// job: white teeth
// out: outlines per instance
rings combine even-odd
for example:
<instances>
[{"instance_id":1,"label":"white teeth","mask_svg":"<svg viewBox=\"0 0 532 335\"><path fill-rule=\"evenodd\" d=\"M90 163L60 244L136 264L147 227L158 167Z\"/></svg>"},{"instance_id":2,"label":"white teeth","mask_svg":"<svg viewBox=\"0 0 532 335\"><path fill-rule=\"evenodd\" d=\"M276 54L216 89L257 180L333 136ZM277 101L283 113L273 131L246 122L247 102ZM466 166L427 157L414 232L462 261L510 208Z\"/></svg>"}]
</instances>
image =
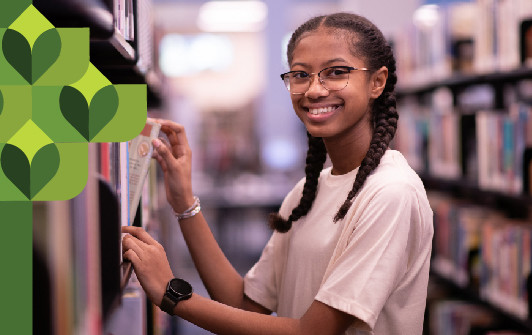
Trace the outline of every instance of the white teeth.
<instances>
[{"instance_id":1,"label":"white teeth","mask_svg":"<svg viewBox=\"0 0 532 335\"><path fill-rule=\"evenodd\" d=\"M330 107L321 108L313 109L309 109L309 113L314 115L318 115L319 114L331 112L337 108L332 106Z\"/></svg>"}]
</instances>

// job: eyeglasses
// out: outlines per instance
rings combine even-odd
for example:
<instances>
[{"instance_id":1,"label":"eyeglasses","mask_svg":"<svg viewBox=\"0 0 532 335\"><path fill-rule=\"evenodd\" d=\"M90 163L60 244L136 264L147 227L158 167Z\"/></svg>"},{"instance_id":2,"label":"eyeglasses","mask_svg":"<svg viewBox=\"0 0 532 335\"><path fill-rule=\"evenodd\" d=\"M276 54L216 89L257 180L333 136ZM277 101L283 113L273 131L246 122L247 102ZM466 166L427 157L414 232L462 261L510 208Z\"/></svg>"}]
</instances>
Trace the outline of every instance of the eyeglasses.
<instances>
[{"instance_id":1,"label":"eyeglasses","mask_svg":"<svg viewBox=\"0 0 532 335\"><path fill-rule=\"evenodd\" d=\"M323 69L319 72L317 74L319 81L323 87L329 91L336 91L341 90L347 86L349 81L349 73L354 70L367 71L369 70L366 68L358 68L347 66L331 66ZM309 89L312 76L317 73L308 74L306 71L290 71L285 73L281 74L281 79L283 80L286 87L291 94L304 94Z\"/></svg>"}]
</instances>

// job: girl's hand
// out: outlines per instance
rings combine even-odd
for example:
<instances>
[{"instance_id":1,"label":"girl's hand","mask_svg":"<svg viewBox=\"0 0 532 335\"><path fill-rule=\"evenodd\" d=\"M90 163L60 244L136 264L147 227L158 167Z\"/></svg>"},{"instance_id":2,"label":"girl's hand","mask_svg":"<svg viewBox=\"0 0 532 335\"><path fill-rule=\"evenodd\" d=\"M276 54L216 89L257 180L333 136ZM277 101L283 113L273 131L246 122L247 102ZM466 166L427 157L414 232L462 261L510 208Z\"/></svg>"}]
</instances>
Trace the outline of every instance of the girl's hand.
<instances>
[{"instance_id":1,"label":"girl's hand","mask_svg":"<svg viewBox=\"0 0 532 335\"><path fill-rule=\"evenodd\" d=\"M192 153L188 143L184 127L172 121L159 119L155 121L161 124L161 129L167 136L169 143L160 139L154 139L153 144L155 149L153 156L159 163L164 173L166 193L167 199L175 212L181 213L194 204L191 181L191 161Z\"/></svg>"},{"instance_id":2,"label":"girl's hand","mask_svg":"<svg viewBox=\"0 0 532 335\"><path fill-rule=\"evenodd\" d=\"M168 282L174 277L165 253L164 248L143 229L139 227L129 226L122 226L122 233L127 233L131 235L125 235L122 240L123 252L123 257L131 262L138 279L149 299L158 306L161 304L166 288Z\"/></svg>"}]
</instances>

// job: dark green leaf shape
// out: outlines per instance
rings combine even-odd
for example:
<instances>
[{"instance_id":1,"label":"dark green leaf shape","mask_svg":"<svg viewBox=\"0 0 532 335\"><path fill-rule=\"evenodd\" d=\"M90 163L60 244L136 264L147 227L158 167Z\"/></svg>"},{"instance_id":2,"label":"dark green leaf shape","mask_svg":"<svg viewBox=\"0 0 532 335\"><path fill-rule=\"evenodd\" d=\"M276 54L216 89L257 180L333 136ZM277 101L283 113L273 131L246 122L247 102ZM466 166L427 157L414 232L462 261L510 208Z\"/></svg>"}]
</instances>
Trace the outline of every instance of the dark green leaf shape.
<instances>
[{"instance_id":1,"label":"dark green leaf shape","mask_svg":"<svg viewBox=\"0 0 532 335\"><path fill-rule=\"evenodd\" d=\"M53 142L41 148L35 155L30 166L28 159L24 152L17 147L10 144L6 144L3 149L0 158L2 168L7 178L30 200L55 176L59 167L60 159L59 151Z\"/></svg>"},{"instance_id":2,"label":"dark green leaf shape","mask_svg":"<svg viewBox=\"0 0 532 335\"><path fill-rule=\"evenodd\" d=\"M94 96L89 107L85 98L77 89L66 85L62 90L60 96L60 108L63 115L68 122L88 141L92 140L113 118L117 111L119 103L119 98L116 89L113 85L109 85L98 91Z\"/></svg>"},{"instance_id":3,"label":"dark green leaf shape","mask_svg":"<svg viewBox=\"0 0 532 335\"><path fill-rule=\"evenodd\" d=\"M32 160L30 169L31 179L30 187L31 193L31 198L35 197L40 190L55 176L58 170L60 162L60 154L54 142L41 148L35 155Z\"/></svg>"},{"instance_id":4,"label":"dark green leaf shape","mask_svg":"<svg viewBox=\"0 0 532 335\"><path fill-rule=\"evenodd\" d=\"M0 115L2 114L4 101L3 100L3 95L1 91L0 92Z\"/></svg>"},{"instance_id":5,"label":"dark green leaf shape","mask_svg":"<svg viewBox=\"0 0 532 335\"><path fill-rule=\"evenodd\" d=\"M8 28L5 33L2 42L2 49L5 57L8 62L28 83L32 84L32 61L31 48L25 37L17 31Z\"/></svg>"},{"instance_id":6,"label":"dark green leaf shape","mask_svg":"<svg viewBox=\"0 0 532 335\"><path fill-rule=\"evenodd\" d=\"M31 199L30 180L30 165L28 159L22 150L17 147L10 144L5 144L0 157L2 169L7 178L29 199Z\"/></svg>"},{"instance_id":7,"label":"dark green leaf shape","mask_svg":"<svg viewBox=\"0 0 532 335\"><path fill-rule=\"evenodd\" d=\"M34 84L57 60L60 54L61 48L61 39L57 29L53 28L46 31L39 36L35 42L32 50L26 38L16 30L8 29L5 33L2 43L2 47L4 55L9 64L30 84Z\"/></svg>"},{"instance_id":8,"label":"dark green leaf shape","mask_svg":"<svg viewBox=\"0 0 532 335\"><path fill-rule=\"evenodd\" d=\"M61 39L57 29L53 28L46 31L39 36L33 45L32 54L32 84L36 82L57 60L61 51Z\"/></svg>"},{"instance_id":9,"label":"dark green leaf shape","mask_svg":"<svg viewBox=\"0 0 532 335\"><path fill-rule=\"evenodd\" d=\"M92 140L113 118L116 115L119 104L119 98L116 89L112 84L103 88L96 93L91 102L90 107L89 128L90 140Z\"/></svg>"},{"instance_id":10,"label":"dark green leaf shape","mask_svg":"<svg viewBox=\"0 0 532 335\"><path fill-rule=\"evenodd\" d=\"M60 95L60 108L63 115L68 122L89 142L89 108L86 100L82 93L70 86L64 86Z\"/></svg>"}]
</instances>

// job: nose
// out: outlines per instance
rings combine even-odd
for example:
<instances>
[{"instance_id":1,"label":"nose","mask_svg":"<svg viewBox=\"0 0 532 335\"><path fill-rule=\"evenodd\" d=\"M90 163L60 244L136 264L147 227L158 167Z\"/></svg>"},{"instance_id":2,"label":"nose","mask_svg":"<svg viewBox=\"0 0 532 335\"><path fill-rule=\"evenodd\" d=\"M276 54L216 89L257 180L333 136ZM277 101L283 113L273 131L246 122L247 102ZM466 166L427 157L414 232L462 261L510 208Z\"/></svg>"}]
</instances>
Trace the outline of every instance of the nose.
<instances>
[{"instance_id":1,"label":"nose","mask_svg":"<svg viewBox=\"0 0 532 335\"><path fill-rule=\"evenodd\" d=\"M322 85L321 80L318 74L313 74L310 79L309 87L307 91L305 92L305 96L311 98L316 98L322 96L327 96L330 92Z\"/></svg>"}]
</instances>

